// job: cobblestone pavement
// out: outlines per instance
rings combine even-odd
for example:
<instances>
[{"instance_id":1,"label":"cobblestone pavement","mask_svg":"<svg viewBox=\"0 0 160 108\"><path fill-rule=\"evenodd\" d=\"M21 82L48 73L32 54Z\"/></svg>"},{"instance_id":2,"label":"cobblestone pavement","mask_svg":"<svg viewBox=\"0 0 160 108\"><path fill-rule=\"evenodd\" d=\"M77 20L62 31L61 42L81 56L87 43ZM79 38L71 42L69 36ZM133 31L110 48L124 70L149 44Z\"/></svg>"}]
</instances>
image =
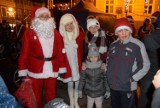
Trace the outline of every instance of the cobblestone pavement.
<instances>
[{"instance_id":1,"label":"cobblestone pavement","mask_svg":"<svg viewBox=\"0 0 160 108\"><path fill-rule=\"evenodd\" d=\"M67 89L67 84L65 83L60 82L62 81L58 81L57 90L57 97L60 98L64 99L64 100L69 106L69 99ZM87 108L87 99L85 95L83 93L83 98L78 100L80 107L81 108ZM106 100L104 98L103 104L103 108L111 108L110 101L110 99Z\"/></svg>"}]
</instances>

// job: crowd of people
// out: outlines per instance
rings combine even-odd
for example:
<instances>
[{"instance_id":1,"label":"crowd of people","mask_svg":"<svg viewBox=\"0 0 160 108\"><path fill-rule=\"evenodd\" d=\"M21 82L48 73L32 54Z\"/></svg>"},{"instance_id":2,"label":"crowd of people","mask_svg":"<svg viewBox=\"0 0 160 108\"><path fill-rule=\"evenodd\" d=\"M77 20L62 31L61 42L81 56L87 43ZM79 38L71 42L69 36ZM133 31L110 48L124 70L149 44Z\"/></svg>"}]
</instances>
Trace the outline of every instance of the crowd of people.
<instances>
[{"instance_id":1,"label":"crowd of people","mask_svg":"<svg viewBox=\"0 0 160 108\"><path fill-rule=\"evenodd\" d=\"M86 31L81 28L73 14L67 13L61 16L59 24L59 29L56 28L56 23L49 10L44 7L34 7L32 10L32 19L30 28L26 29L20 20L16 20L17 24L14 29L14 32L11 37L10 30L5 21L3 23L0 32L0 42L4 42L7 39L12 39L16 43L17 49L20 53L18 60L18 71L19 77L28 77L32 82L32 87L36 100L37 108L43 108L43 105L48 103L56 98L57 80L61 80L62 82L67 84L67 87L69 99L69 104L70 108L80 108L78 101L78 98L83 98L83 94L86 94L87 98L87 108L93 108L95 102L96 108L102 108L103 100L110 98L112 108L135 108L135 106L139 108L159 108L159 102L160 74L159 70L160 66L160 40L159 36L160 32L160 12L156 12L152 14L151 19L145 18L143 26L139 27L138 33L139 39L135 38L136 33L134 23L133 17L129 16L117 19L114 26L114 33L117 38L116 40L111 40L106 35L105 31L101 27L99 21L93 16L88 16L86 20ZM136 100L136 92L138 84L140 84L140 97ZM45 104L43 101L42 96L45 91ZM7 49L8 42L5 44L6 48ZM135 104L138 100L138 105Z\"/></svg>"}]
</instances>

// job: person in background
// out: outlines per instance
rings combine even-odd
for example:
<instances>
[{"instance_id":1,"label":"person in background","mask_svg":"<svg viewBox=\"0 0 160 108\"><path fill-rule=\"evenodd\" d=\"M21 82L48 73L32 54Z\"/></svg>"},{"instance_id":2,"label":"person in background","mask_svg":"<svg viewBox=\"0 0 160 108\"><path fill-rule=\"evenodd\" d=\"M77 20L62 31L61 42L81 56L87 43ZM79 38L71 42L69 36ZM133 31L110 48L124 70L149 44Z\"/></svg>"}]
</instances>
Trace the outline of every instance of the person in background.
<instances>
[{"instance_id":1,"label":"person in background","mask_svg":"<svg viewBox=\"0 0 160 108\"><path fill-rule=\"evenodd\" d=\"M147 52L148 55L151 63L150 69L149 70L145 77L140 81L140 92L139 103L138 107L141 108L150 108L151 106L151 101L154 90L155 89L152 83L152 81L154 77L154 76L159 69L160 67L160 12L157 18L156 24L154 25L157 25L157 28L150 34L142 38L142 40L141 40L144 44L146 48Z\"/></svg>"},{"instance_id":2,"label":"person in background","mask_svg":"<svg viewBox=\"0 0 160 108\"><path fill-rule=\"evenodd\" d=\"M140 40L145 36L151 33L151 29L152 25L151 24L150 19L146 18L144 21L143 25L139 28L138 32L138 36Z\"/></svg>"},{"instance_id":3,"label":"person in background","mask_svg":"<svg viewBox=\"0 0 160 108\"><path fill-rule=\"evenodd\" d=\"M111 93L111 102L112 108L134 108L135 104L135 96L137 87L137 83L140 79L146 75L148 71L150 66L150 62L144 45L141 41L137 39L132 37L132 27L127 18L121 18L116 20L115 25L115 35L119 38L111 44L108 52L107 59L107 70L106 72L110 89Z\"/></svg>"},{"instance_id":4,"label":"person in background","mask_svg":"<svg viewBox=\"0 0 160 108\"><path fill-rule=\"evenodd\" d=\"M7 21L6 20L2 20L2 27L0 29L0 44L3 44L4 46L3 56L4 58L8 58L10 55L10 45L11 31L11 27L9 26Z\"/></svg>"},{"instance_id":5,"label":"person in background","mask_svg":"<svg viewBox=\"0 0 160 108\"><path fill-rule=\"evenodd\" d=\"M154 94L153 95L151 108L160 108L160 99L159 101L160 93L160 70L158 70L154 77L154 80L153 78L152 82L155 88Z\"/></svg>"},{"instance_id":6,"label":"person in background","mask_svg":"<svg viewBox=\"0 0 160 108\"><path fill-rule=\"evenodd\" d=\"M21 44L22 38L26 29L26 27L21 23L23 22L17 19L16 22L16 26L14 27L14 31L12 35L12 39L11 37L12 41L15 43L17 50L18 53L20 50L21 46L22 42Z\"/></svg>"},{"instance_id":7,"label":"person in background","mask_svg":"<svg viewBox=\"0 0 160 108\"><path fill-rule=\"evenodd\" d=\"M153 32L157 27L158 26L157 23L158 16L160 13L159 11L154 12L151 16L151 20L152 26L151 31Z\"/></svg>"},{"instance_id":8,"label":"person in background","mask_svg":"<svg viewBox=\"0 0 160 108\"><path fill-rule=\"evenodd\" d=\"M130 23L132 27L132 36L135 37L136 31L135 25L134 24L134 20L132 16L130 15L128 15L127 18Z\"/></svg>"},{"instance_id":9,"label":"person in background","mask_svg":"<svg viewBox=\"0 0 160 108\"><path fill-rule=\"evenodd\" d=\"M22 41L22 46L19 59L18 62L18 71L19 77L23 77L28 76L32 81L32 88L35 95L37 104L37 108L42 108L43 106L42 98L43 90L45 91L45 102L47 103L52 100L56 98L56 89L57 79L60 74L64 74L66 72L66 68L64 58L65 60L65 56L62 52L63 47L64 47L62 38L59 33L55 28L56 26L54 20L51 16L50 12L47 8L43 7L34 7L32 10L32 19L30 28L27 29L24 34Z\"/></svg>"},{"instance_id":10,"label":"person in background","mask_svg":"<svg viewBox=\"0 0 160 108\"><path fill-rule=\"evenodd\" d=\"M94 103L96 104L96 108L102 108L102 104L104 96L104 94L106 98L109 98L110 96L110 92L107 81L105 70L101 69L102 62L100 58L100 55L98 49L95 44L96 43L91 43L93 44L89 45L89 50L86 62L86 70L82 71L81 74L78 88L79 94L79 98L82 98L82 92L84 88L85 93L87 96L87 108L93 108Z\"/></svg>"},{"instance_id":11,"label":"person in background","mask_svg":"<svg viewBox=\"0 0 160 108\"><path fill-rule=\"evenodd\" d=\"M9 108L22 108L22 106L17 102L15 97L9 93L9 91L2 77L1 76L0 74L0 108L6 108L4 107Z\"/></svg>"},{"instance_id":12,"label":"person in background","mask_svg":"<svg viewBox=\"0 0 160 108\"><path fill-rule=\"evenodd\" d=\"M63 81L63 82L67 83L68 87L68 93L70 101L70 108L80 108L78 102L78 86L80 75L81 67L82 65L83 49L84 34L79 26L77 21L73 15L68 13L62 16L60 20L59 31L63 39L64 44L64 48L63 52L66 54L66 58L67 58L65 61L67 69L67 72L62 79Z\"/></svg>"},{"instance_id":13,"label":"person in background","mask_svg":"<svg viewBox=\"0 0 160 108\"><path fill-rule=\"evenodd\" d=\"M105 63L106 62L107 50L109 46L109 43L104 30L101 27L100 29L100 24L97 19L91 16L91 18L90 16L87 20L87 30L89 31L86 31L85 41L84 50L84 56L83 61L86 60L88 52L88 47L91 43L95 43L98 48L100 55L101 58L103 63Z\"/></svg>"}]
</instances>

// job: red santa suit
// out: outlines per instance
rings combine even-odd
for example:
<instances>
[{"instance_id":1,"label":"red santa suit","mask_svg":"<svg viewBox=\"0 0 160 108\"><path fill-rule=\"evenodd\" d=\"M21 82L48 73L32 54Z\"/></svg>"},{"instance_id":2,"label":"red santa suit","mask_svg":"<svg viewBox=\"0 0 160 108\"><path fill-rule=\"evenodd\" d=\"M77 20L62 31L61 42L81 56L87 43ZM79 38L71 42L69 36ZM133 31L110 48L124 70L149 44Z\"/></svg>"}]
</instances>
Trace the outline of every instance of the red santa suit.
<instances>
[{"instance_id":1,"label":"red santa suit","mask_svg":"<svg viewBox=\"0 0 160 108\"><path fill-rule=\"evenodd\" d=\"M31 27L25 31L22 41L22 47L19 59L18 66L19 76L24 76L28 75L32 81L32 86L34 93L36 97L38 107L36 108L42 108L42 98L43 84L44 86L45 92L46 102L48 102L56 97L56 83L59 73L65 73L66 71L64 59L65 56L64 55L62 52L62 50L64 46L62 38L59 33L55 28L54 26L53 31L53 36L46 38L39 36L35 30L37 30ZM49 10L46 8L43 7L36 10L40 13L37 14L41 14L41 12L46 12L50 14Z\"/></svg>"},{"instance_id":2,"label":"red santa suit","mask_svg":"<svg viewBox=\"0 0 160 108\"><path fill-rule=\"evenodd\" d=\"M80 29L76 20L71 14L67 14L61 18L60 21L59 31L63 38L64 44L63 54L64 52L66 55L65 59L66 58L68 58L64 61L66 62L67 72L64 76L63 81L64 82L74 81L78 81L80 76L79 77L79 73L81 70L82 63L83 51L83 46L84 34ZM72 21L73 21L74 29L74 31L72 32L66 32L65 29L64 25Z\"/></svg>"},{"instance_id":3,"label":"red santa suit","mask_svg":"<svg viewBox=\"0 0 160 108\"><path fill-rule=\"evenodd\" d=\"M64 44L64 48L63 50L66 55L66 57L65 61L67 69L67 74L66 72L63 79L63 82L67 82L68 86L68 93L70 101L70 108L79 108L78 101L78 83L80 76L81 67L82 63L83 51L83 42L84 36L78 25L78 24L75 18L72 14L66 14L61 17L60 22L59 31L63 38Z\"/></svg>"}]
</instances>

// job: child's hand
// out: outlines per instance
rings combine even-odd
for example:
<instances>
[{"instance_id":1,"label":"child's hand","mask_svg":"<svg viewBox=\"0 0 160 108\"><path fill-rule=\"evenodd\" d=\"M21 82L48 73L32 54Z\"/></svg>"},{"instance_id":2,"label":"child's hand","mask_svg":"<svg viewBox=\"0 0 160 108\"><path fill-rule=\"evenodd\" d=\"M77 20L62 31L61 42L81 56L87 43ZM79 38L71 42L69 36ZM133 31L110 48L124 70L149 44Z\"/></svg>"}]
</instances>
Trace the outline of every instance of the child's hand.
<instances>
[{"instance_id":1,"label":"child's hand","mask_svg":"<svg viewBox=\"0 0 160 108\"><path fill-rule=\"evenodd\" d=\"M86 70L86 65L83 61L82 66L82 70Z\"/></svg>"},{"instance_id":2,"label":"child's hand","mask_svg":"<svg viewBox=\"0 0 160 108\"><path fill-rule=\"evenodd\" d=\"M78 97L80 98L84 97L82 95L82 91L78 91Z\"/></svg>"},{"instance_id":3,"label":"child's hand","mask_svg":"<svg viewBox=\"0 0 160 108\"><path fill-rule=\"evenodd\" d=\"M111 95L109 91L106 91L105 95L104 96L105 99L108 99L110 96Z\"/></svg>"},{"instance_id":4,"label":"child's hand","mask_svg":"<svg viewBox=\"0 0 160 108\"><path fill-rule=\"evenodd\" d=\"M154 77L153 81L152 82L155 88L159 88L160 86L160 71L159 69Z\"/></svg>"},{"instance_id":5,"label":"child's hand","mask_svg":"<svg viewBox=\"0 0 160 108\"><path fill-rule=\"evenodd\" d=\"M104 70L106 69L106 65L107 64L103 63L102 62L101 69L105 69Z\"/></svg>"}]
</instances>

